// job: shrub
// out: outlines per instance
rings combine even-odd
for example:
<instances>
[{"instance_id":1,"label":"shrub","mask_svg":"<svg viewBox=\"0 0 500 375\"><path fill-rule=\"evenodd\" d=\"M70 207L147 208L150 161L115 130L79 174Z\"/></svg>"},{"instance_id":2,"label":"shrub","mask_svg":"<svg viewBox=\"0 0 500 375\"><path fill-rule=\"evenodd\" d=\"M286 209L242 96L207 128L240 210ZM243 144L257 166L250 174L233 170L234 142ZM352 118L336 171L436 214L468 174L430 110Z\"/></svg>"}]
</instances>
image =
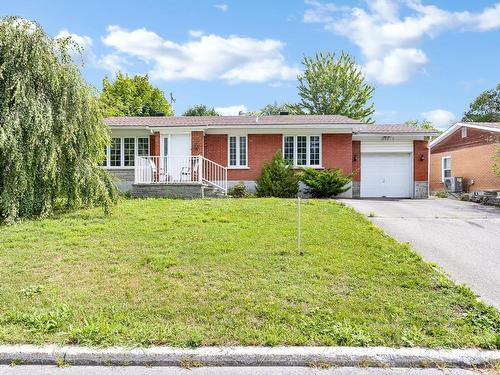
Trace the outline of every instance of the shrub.
<instances>
[{"instance_id":1,"label":"shrub","mask_svg":"<svg viewBox=\"0 0 500 375\"><path fill-rule=\"evenodd\" d=\"M235 198L246 198L251 197L254 195L249 192L246 189L245 183L241 181L239 182L228 189L228 195Z\"/></svg>"},{"instance_id":2,"label":"shrub","mask_svg":"<svg viewBox=\"0 0 500 375\"><path fill-rule=\"evenodd\" d=\"M445 190L444 189L436 192L435 191L435 196L439 198L445 198L449 196L449 193Z\"/></svg>"},{"instance_id":3,"label":"shrub","mask_svg":"<svg viewBox=\"0 0 500 375\"><path fill-rule=\"evenodd\" d=\"M346 186L352 179L352 174L346 176L342 176L342 172L339 168L335 169L317 170L312 168L304 168L300 175L300 179L307 187L307 191L313 198L328 198L336 196L350 189L351 188Z\"/></svg>"},{"instance_id":4,"label":"shrub","mask_svg":"<svg viewBox=\"0 0 500 375\"><path fill-rule=\"evenodd\" d=\"M288 198L295 197L299 190L299 180L293 169L292 165L283 159L281 151L278 151L274 156L271 163L266 162L263 167L262 174L256 181L256 188L257 196L262 197L275 197Z\"/></svg>"}]
</instances>

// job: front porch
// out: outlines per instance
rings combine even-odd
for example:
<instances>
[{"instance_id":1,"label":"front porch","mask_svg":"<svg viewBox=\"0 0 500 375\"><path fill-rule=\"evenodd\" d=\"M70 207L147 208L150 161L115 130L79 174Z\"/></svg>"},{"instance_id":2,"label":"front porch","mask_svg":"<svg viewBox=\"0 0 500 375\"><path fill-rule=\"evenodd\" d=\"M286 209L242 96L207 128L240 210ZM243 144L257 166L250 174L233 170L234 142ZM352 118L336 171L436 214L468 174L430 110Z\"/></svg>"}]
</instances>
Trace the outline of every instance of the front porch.
<instances>
[{"instance_id":1,"label":"front porch","mask_svg":"<svg viewBox=\"0 0 500 375\"><path fill-rule=\"evenodd\" d=\"M139 156L135 158L134 177L134 182L132 186L132 196L139 197L164 197L187 198L196 198L208 196L225 196L227 193L227 168L212 161L200 155L196 156Z\"/></svg>"}]
</instances>

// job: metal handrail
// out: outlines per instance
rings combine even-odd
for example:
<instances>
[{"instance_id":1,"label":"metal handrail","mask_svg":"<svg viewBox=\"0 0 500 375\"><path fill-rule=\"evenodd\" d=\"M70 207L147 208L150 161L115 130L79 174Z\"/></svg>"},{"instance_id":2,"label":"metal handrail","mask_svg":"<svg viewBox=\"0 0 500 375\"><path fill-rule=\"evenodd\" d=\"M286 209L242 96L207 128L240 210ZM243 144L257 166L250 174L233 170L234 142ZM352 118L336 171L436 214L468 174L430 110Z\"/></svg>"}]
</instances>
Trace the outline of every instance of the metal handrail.
<instances>
[{"instance_id":1,"label":"metal handrail","mask_svg":"<svg viewBox=\"0 0 500 375\"><path fill-rule=\"evenodd\" d=\"M184 183L200 184L205 183L220 189L225 195L227 192L227 168L215 162L200 155L196 156L138 156L135 161L135 184L154 184L161 183L166 184Z\"/></svg>"}]
</instances>

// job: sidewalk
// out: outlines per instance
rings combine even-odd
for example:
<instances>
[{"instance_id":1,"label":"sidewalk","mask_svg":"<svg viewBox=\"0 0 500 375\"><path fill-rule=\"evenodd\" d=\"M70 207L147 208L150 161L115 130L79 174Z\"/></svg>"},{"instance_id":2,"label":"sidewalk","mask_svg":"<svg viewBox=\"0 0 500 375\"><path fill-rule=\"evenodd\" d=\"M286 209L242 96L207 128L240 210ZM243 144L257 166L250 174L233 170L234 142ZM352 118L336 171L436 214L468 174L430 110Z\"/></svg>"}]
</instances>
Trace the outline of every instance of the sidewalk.
<instances>
[{"instance_id":1,"label":"sidewalk","mask_svg":"<svg viewBox=\"0 0 500 375\"><path fill-rule=\"evenodd\" d=\"M0 365L20 364L27 365L51 365L64 363L74 366L175 366L185 367L214 366L220 367L227 366L249 367L258 366L332 367L343 367L347 366L366 367L436 368L447 367L468 368L500 366L500 350L488 351L476 349L459 349L443 350L419 348L355 347L203 347L191 349L164 347L138 348L110 348L104 349L69 346L44 346L20 345L18 346L0 346Z\"/></svg>"}]
</instances>

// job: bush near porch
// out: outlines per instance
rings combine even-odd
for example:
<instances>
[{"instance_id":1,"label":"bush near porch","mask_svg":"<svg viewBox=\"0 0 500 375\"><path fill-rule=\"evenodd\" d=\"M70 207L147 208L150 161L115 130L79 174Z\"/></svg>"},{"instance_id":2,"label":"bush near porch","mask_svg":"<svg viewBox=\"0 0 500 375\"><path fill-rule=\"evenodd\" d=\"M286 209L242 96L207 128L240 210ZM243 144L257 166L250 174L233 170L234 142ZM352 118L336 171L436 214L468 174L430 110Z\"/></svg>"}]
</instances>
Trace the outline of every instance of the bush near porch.
<instances>
[{"instance_id":1,"label":"bush near porch","mask_svg":"<svg viewBox=\"0 0 500 375\"><path fill-rule=\"evenodd\" d=\"M0 343L49 343L109 346L114 345L144 346L151 345L197 346L204 345L366 345L499 348L499 319L497 310L480 303L468 289L454 284L405 245L397 242L367 221L363 216L335 201L325 200L305 200L302 209L302 237L304 256L298 255L296 247L296 201L280 199L253 199L177 200L148 199L144 200L123 200L108 218L98 209L83 210L38 221L29 221L0 229Z\"/></svg>"}]
</instances>

